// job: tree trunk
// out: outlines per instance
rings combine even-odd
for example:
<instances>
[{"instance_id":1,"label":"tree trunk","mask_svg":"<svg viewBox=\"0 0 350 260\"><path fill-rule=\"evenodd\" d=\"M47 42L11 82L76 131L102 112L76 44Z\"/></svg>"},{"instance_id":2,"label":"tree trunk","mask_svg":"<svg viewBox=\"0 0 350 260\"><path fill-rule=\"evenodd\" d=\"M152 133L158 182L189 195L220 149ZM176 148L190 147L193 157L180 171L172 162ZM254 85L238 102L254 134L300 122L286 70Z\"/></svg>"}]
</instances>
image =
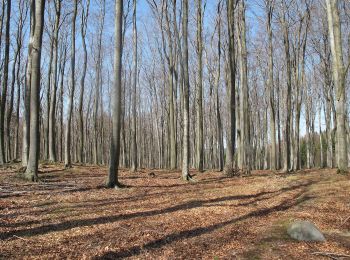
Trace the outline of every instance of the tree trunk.
<instances>
[{"instance_id":1,"label":"tree trunk","mask_svg":"<svg viewBox=\"0 0 350 260\"><path fill-rule=\"evenodd\" d=\"M270 170L277 170L276 163L276 126L275 121L276 123L275 115L274 86L273 69L274 65L273 54L273 38L272 27L273 9L274 9L273 5L273 1L268 1L267 12L267 29L269 42L269 46L268 75L268 83L269 99L270 123L270 137L271 141L270 152Z\"/></svg>"},{"instance_id":2,"label":"tree trunk","mask_svg":"<svg viewBox=\"0 0 350 260\"><path fill-rule=\"evenodd\" d=\"M63 146L64 148L63 141L64 130L63 117L63 103L64 103L63 99L63 95L64 79L66 63L67 59L66 54L67 56L67 47L65 44L63 48L64 48L63 53L61 56L61 62L60 67L61 65L60 72L61 76L60 83L60 97L59 95L60 101L60 117L59 121L60 129L60 138L59 136L60 144L60 159L61 161L65 160L62 158L64 157L63 152Z\"/></svg>"},{"instance_id":3,"label":"tree trunk","mask_svg":"<svg viewBox=\"0 0 350 260\"><path fill-rule=\"evenodd\" d=\"M337 124L336 133L336 151L337 167L340 172L348 172L348 161L345 119L346 119L346 100L345 87L346 77L348 66L345 69L343 61L343 55L341 33L341 27L338 8L338 1L334 0L326 0L327 10L328 23L329 27L329 36L332 56L333 70L333 76L334 82L336 89L336 120Z\"/></svg>"},{"instance_id":4,"label":"tree trunk","mask_svg":"<svg viewBox=\"0 0 350 260\"><path fill-rule=\"evenodd\" d=\"M318 115L319 115L318 119L319 123L319 134L320 150L320 168L324 168L324 160L323 149L324 151L323 147L322 130L321 114L322 108L321 99L320 97L319 111Z\"/></svg>"},{"instance_id":5,"label":"tree trunk","mask_svg":"<svg viewBox=\"0 0 350 260\"><path fill-rule=\"evenodd\" d=\"M197 169L201 172L203 171L204 142L203 131L203 83L202 85L203 79L203 60L202 62L203 54L203 42L202 29L203 25L202 10L202 0L197 0L197 45L198 67L198 76L196 90L196 105L197 109L196 110L197 114L196 135L197 138L196 143L196 165Z\"/></svg>"},{"instance_id":6,"label":"tree trunk","mask_svg":"<svg viewBox=\"0 0 350 260\"><path fill-rule=\"evenodd\" d=\"M229 115L227 137L227 143L226 166L232 167L234 162L235 146L236 119L236 113L235 111L236 107L235 100L236 102L235 91L235 77L236 71L235 48L234 26L235 20L234 15L235 9L235 5L234 0L227 0L227 19L228 23L229 43L229 72L230 80L229 78L228 99L228 111Z\"/></svg>"},{"instance_id":7,"label":"tree trunk","mask_svg":"<svg viewBox=\"0 0 350 260\"><path fill-rule=\"evenodd\" d=\"M66 124L65 141L65 165L66 169L71 167L71 124L73 108L73 102L75 87L75 34L76 24L77 8L78 0L74 0L74 7L72 21L71 38L72 36L71 45L72 43L71 50L72 54L71 55L71 87L69 95L68 112Z\"/></svg>"},{"instance_id":8,"label":"tree trunk","mask_svg":"<svg viewBox=\"0 0 350 260\"><path fill-rule=\"evenodd\" d=\"M182 179L188 181L192 179L189 173L189 128L190 124L189 119L189 94L190 84L189 80L188 59L188 0L183 0L182 5L183 3L183 15L182 19L183 39L183 44L182 48L183 52L182 56L183 76L183 100L184 104L183 111L183 126L184 124L183 133L183 145L182 168Z\"/></svg>"},{"instance_id":9,"label":"tree trunk","mask_svg":"<svg viewBox=\"0 0 350 260\"><path fill-rule=\"evenodd\" d=\"M250 159L250 144L249 121L249 108L248 85L247 57L246 38L246 34L245 11L245 1L241 0L240 4L240 8L239 39L238 43L239 47L240 63L240 78L241 82L240 95L240 118L241 140L240 148L241 150L241 161L239 164L241 168L245 170L250 171L251 167L249 157Z\"/></svg>"},{"instance_id":10,"label":"tree trunk","mask_svg":"<svg viewBox=\"0 0 350 260\"><path fill-rule=\"evenodd\" d=\"M0 165L4 164L6 162L5 155L5 141L4 137L5 113L5 108L7 95L8 81L9 60L10 44L10 31L11 9L11 0L7 0L6 15L5 41L5 49L4 64L2 88L1 98L0 113Z\"/></svg>"},{"instance_id":11,"label":"tree trunk","mask_svg":"<svg viewBox=\"0 0 350 260\"><path fill-rule=\"evenodd\" d=\"M287 173L290 169L291 163L290 159L291 155L290 130L291 128L291 108L292 110L291 101L291 90L292 86L291 79L292 72L291 69L290 50L289 35L289 28L287 24L286 17L286 7L284 2L282 18L281 22L283 30L283 38L285 54L287 73L286 78L287 76L287 84L286 103L286 107L285 132L284 139L285 143L284 150L285 148L284 155L284 167L283 171Z\"/></svg>"},{"instance_id":12,"label":"tree trunk","mask_svg":"<svg viewBox=\"0 0 350 260\"><path fill-rule=\"evenodd\" d=\"M53 69L52 73L53 77L53 81L51 93L49 113L49 134L48 138L49 150L49 161L57 162L55 137L56 133L55 128L56 130L56 117L55 119L56 111L56 95L58 86L57 79L57 68L58 64L57 60L58 52L58 36L60 19L61 7L61 0L56 0L54 4L55 4L56 15L54 28L53 43Z\"/></svg>"},{"instance_id":13,"label":"tree trunk","mask_svg":"<svg viewBox=\"0 0 350 260\"><path fill-rule=\"evenodd\" d=\"M137 155L137 146L136 133L137 135L136 128L136 122L137 118L136 109L136 94L138 69L137 58L138 60L137 43L138 39L137 38L137 31L136 10L136 4L137 6L136 0L133 0L133 8L134 6L133 13L133 62L132 95L132 134L131 139L132 143L131 145L132 153L131 160L132 158L131 165L131 171L135 173L138 167L137 160L138 160Z\"/></svg>"},{"instance_id":14,"label":"tree trunk","mask_svg":"<svg viewBox=\"0 0 350 260\"><path fill-rule=\"evenodd\" d=\"M17 46L17 48L15 52L15 55L12 68L12 79L10 91L10 101L8 105L9 105L7 109L7 126L6 130L7 148L7 161L11 160L12 156L11 137L10 133L11 127L11 122L13 113L14 97L14 93L16 78L16 68L18 65L16 64L17 62L20 50L20 46ZM17 30L17 34L21 31Z\"/></svg>"},{"instance_id":15,"label":"tree trunk","mask_svg":"<svg viewBox=\"0 0 350 260\"><path fill-rule=\"evenodd\" d=\"M42 39L44 22L44 18L45 0L32 0L31 5L31 15L34 15L33 20L33 41L31 42L29 47L31 59L31 77L30 87L31 85L30 100L30 145L27 169L25 173L25 178L32 181L36 181L38 178L38 161L40 149L39 132L39 123L40 93L40 71Z\"/></svg>"},{"instance_id":16,"label":"tree trunk","mask_svg":"<svg viewBox=\"0 0 350 260\"><path fill-rule=\"evenodd\" d=\"M48 68L47 83L46 100L47 104L46 109L46 117L44 129L45 133L44 144L44 156L45 160L49 160L49 152L50 146L49 148L50 130L50 107L50 103L51 87L52 67L53 60L54 44L54 39L52 39L56 36L52 36L50 46L50 55Z\"/></svg>"},{"instance_id":17,"label":"tree trunk","mask_svg":"<svg viewBox=\"0 0 350 260\"><path fill-rule=\"evenodd\" d=\"M87 24L89 12L90 0L87 0L86 12L84 8L82 10L81 33L83 48L83 69L80 81L81 90L79 98L79 106L78 110L79 114L79 131L80 137L79 158L79 162L83 163L87 161L84 155L84 143L85 139L84 132L84 128L83 107L84 94L85 86L85 81L87 66L87 57L86 36Z\"/></svg>"},{"instance_id":18,"label":"tree trunk","mask_svg":"<svg viewBox=\"0 0 350 260\"><path fill-rule=\"evenodd\" d=\"M122 65L121 61L122 57L122 26L123 4L123 0L116 0L115 9L115 38L114 63L114 67L115 71L114 76L114 86L112 90L111 98L112 116L112 133L110 153L110 158L109 173L107 183L107 187L120 187L118 180L118 168L119 164L120 144L120 131L121 101L121 71Z\"/></svg>"},{"instance_id":19,"label":"tree trunk","mask_svg":"<svg viewBox=\"0 0 350 260\"><path fill-rule=\"evenodd\" d=\"M218 11L217 19L218 17L218 44L217 49L218 47L218 53L217 70L215 88L216 106L217 128L218 149L219 155L218 153L219 159L219 171L223 171L224 165L224 155L223 134L222 123L220 111L219 89L220 84L221 68L221 17L221 1L220 3L219 1L217 13Z\"/></svg>"}]
</instances>

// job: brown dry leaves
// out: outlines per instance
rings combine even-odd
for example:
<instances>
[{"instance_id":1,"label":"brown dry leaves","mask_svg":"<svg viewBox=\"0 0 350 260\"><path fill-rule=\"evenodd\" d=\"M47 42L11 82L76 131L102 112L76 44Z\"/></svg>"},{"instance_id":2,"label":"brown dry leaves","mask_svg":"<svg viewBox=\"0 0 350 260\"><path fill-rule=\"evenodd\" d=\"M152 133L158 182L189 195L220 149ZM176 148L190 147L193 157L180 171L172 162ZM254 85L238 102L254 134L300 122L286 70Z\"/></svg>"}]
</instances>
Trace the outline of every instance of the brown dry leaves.
<instances>
[{"instance_id":1,"label":"brown dry leaves","mask_svg":"<svg viewBox=\"0 0 350 260\"><path fill-rule=\"evenodd\" d=\"M323 251L350 254L350 219L350 186L349 177L335 174L334 170L305 171L290 175L278 174L265 171L255 172L250 177L227 178L218 172L194 173L197 182L193 184L183 183L179 177L181 172L154 171L155 177L151 177L148 170L143 170L137 173L121 172L121 182L129 187L122 190L112 190L104 188L106 168L90 166L77 166L67 171L58 165L42 169L41 182L32 184L14 178L15 173L3 170L0 176L0 259L37 258L78 258L111 259L122 258L145 259L285 259L320 259L312 252ZM296 219L308 219L315 223L325 234L327 242L319 244L295 242L288 238L285 231L287 224Z\"/></svg>"}]
</instances>

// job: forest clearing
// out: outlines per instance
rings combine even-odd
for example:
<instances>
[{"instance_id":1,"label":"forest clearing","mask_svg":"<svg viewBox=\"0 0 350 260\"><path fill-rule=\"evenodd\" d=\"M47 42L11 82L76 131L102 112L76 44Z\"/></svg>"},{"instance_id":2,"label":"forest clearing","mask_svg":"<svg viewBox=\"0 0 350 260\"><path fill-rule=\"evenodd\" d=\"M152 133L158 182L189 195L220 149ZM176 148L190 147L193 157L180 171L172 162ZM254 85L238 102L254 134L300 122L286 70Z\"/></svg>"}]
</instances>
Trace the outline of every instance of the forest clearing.
<instances>
[{"instance_id":1,"label":"forest clearing","mask_svg":"<svg viewBox=\"0 0 350 260\"><path fill-rule=\"evenodd\" d=\"M254 171L251 176L229 178L218 172L210 171L203 173L191 172L197 182L187 183L180 180L180 171L150 170L143 169L135 173L131 173L127 170L121 170L120 179L127 188L119 190L112 190L105 188L106 168L94 166L75 166L71 169L65 171L63 165L48 165L40 167L40 181L36 183L28 183L16 178L16 173L9 170L1 171L0 202L0 259L38 258L107 259L129 258L134 259L185 259L189 256L193 259L323 259L317 252L329 252L341 255L350 255L350 178L330 169L308 170L287 174L268 171ZM295 219L309 219L325 234L326 242L319 243L294 241L287 235L286 226Z\"/></svg>"}]
</instances>

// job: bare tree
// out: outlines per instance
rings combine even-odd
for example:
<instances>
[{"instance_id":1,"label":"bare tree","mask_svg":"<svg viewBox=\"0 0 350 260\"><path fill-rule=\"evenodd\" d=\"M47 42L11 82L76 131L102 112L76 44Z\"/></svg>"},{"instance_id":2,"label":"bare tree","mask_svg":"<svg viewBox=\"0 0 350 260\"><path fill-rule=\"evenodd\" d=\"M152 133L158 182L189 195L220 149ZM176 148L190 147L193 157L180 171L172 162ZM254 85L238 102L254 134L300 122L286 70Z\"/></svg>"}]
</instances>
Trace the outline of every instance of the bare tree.
<instances>
[{"instance_id":1,"label":"bare tree","mask_svg":"<svg viewBox=\"0 0 350 260\"><path fill-rule=\"evenodd\" d=\"M189 93L190 85L189 81L188 58L188 0L183 0L182 3L183 12L182 17L182 26L183 40L182 49L183 53L182 56L183 78L183 100L184 104L183 111L183 123L184 127L183 132L183 145L182 166L182 176L183 180L187 181L191 180L191 176L189 173L189 123L190 125L189 118Z\"/></svg>"},{"instance_id":2,"label":"bare tree","mask_svg":"<svg viewBox=\"0 0 350 260\"><path fill-rule=\"evenodd\" d=\"M274 65L273 54L273 40L272 23L274 7L274 0L266 0L265 2L267 14L267 23L268 41L269 45L268 50L269 55L268 66L268 85L269 99L270 123L270 137L271 141L270 160L270 170L277 170L276 159L276 127L275 122L276 124L275 107L274 82L273 69Z\"/></svg>"},{"instance_id":3,"label":"bare tree","mask_svg":"<svg viewBox=\"0 0 350 260\"><path fill-rule=\"evenodd\" d=\"M6 13L6 17L5 40L5 47L4 66L3 73L2 90L1 94L0 117L0 165L4 164L6 162L5 155L5 141L4 137L5 113L7 95L8 83L9 60L10 46L10 31L11 9L11 0L7 0Z\"/></svg>"},{"instance_id":4,"label":"bare tree","mask_svg":"<svg viewBox=\"0 0 350 260\"><path fill-rule=\"evenodd\" d=\"M215 91L216 101L216 106L217 128L217 137L218 141L219 159L219 170L222 171L224 166L224 151L223 138L222 119L221 121L220 107L219 90L221 71L221 18L222 20L221 15L222 5L221 1L219 1L217 9L217 22L218 46L217 44L218 55L216 81Z\"/></svg>"},{"instance_id":5,"label":"bare tree","mask_svg":"<svg viewBox=\"0 0 350 260\"><path fill-rule=\"evenodd\" d=\"M289 26L288 24L287 17L288 7L285 0L283 0L282 5L280 17L280 21L282 26L283 36L284 49L285 53L286 71L287 82L286 107L285 131L284 139L285 143L283 157L284 155L284 166L283 170L287 173L290 169L291 163L291 144L290 140L291 120L291 114L292 106L291 101L292 79L291 61L290 54Z\"/></svg>"},{"instance_id":6,"label":"bare tree","mask_svg":"<svg viewBox=\"0 0 350 260\"><path fill-rule=\"evenodd\" d=\"M336 113L337 127L336 134L337 138L336 147L336 151L337 167L340 172L348 172L348 165L346 131L345 118L346 120L346 100L345 87L346 77L350 64L350 60L346 67L344 66L343 57L342 43L341 30L341 26L338 7L338 0L326 0L328 22L329 28L329 37L331 49L332 56L333 74L334 83L336 88Z\"/></svg>"},{"instance_id":7,"label":"bare tree","mask_svg":"<svg viewBox=\"0 0 350 260\"><path fill-rule=\"evenodd\" d=\"M116 0L115 9L115 38L114 61L114 86L112 90L111 98L112 118L112 130L111 141L109 171L107 183L107 186L111 188L118 187L122 187L118 180L119 154L120 156L120 131L121 123L120 125L121 109L121 74L122 62L121 64L122 56L122 29L123 7L123 0Z\"/></svg>"},{"instance_id":8,"label":"bare tree","mask_svg":"<svg viewBox=\"0 0 350 260\"><path fill-rule=\"evenodd\" d=\"M45 0L31 0L31 13L33 25L33 41L29 41L29 47L31 59L30 88L30 145L29 152L28 163L25 174L25 178L32 181L36 181L38 178L38 163L40 147L39 138L39 129L40 85L40 77L41 69L40 71L42 41L44 18Z\"/></svg>"},{"instance_id":9,"label":"bare tree","mask_svg":"<svg viewBox=\"0 0 350 260\"><path fill-rule=\"evenodd\" d=\"M87 67L87 56L86 35L88 18L89 14L90 0L87 0L86 7L84 6L82 7L81 20L81 35L84 55L83 58L83 69L80 81L80 87L81 87L79 99L79 104L78 108L79 116L79 129L80 137L79 158L79 162L85 162L84 151L84 138L85 140L84 132L84 128L83 107L84 96L85 86L85 82Z\"/></svg>"},{"instance_id":10,"label":"bare tree","mask_svg":"<svg viewBox=\"0 0 350 260\"><path fill-rule=\"evenodd\" d=\"M239 103L240 107L240 160L237 165L242 169L243 169L249 172L251 167L250 162L250 135L249 126L250 122L249 115L249 108L248 85L248 71L246 39L245 7L245 1L241 0L239 7L239 28L238 39L239 53L240 81L241 81L239 98L241 99Z\"/></svg>"},{"instance_id":11,"label":"bare tree","mask_svg":"<svg viewBox=\"0 0 350 260\"><path fill-rule=\"evenodd\" d=\"M71 87L69 95L68 112L66 123L65 140L65 167L70 169L71 165L71 124L73 108L73 101L75 89L75 38L76 34L75 32L76 28L76 24L77 10L78 0L74 0L73 14L72 17L71 39Z\"/></svg>"},{"instance_id":12,"label":"bare tree","mask_svg":"<svg viewBox=\"0 0 350 260\"><path fill-rule=\"evenodd\" d=\"M17 160L19 157L19 137L20 119L21 87L23 84L23 77L20 75L21 67L22 52L24 33L23 29L27 18L28 10L28 5L27 1L23 0L20 0L18 3L19 16L18 27L18 33L16 39L17 44L17 48L20 50L18 56L18 62L16 74L17 90L17 98L16 119L15 142L15 150L14 155Z\"/></svg>"},{"instance_id":13,"label":"bare tree","mask_svg":"<svg viewBox=\"0 0 350 260\"><path fill-rule=\"evenodd\" d=\"M228 45L229 49L228 54L229 76L228 95L228 111L229 115L228 119L227 142L226 167L232 167L234 162L235 147L236 121L236 89L235 85L236 81L236 70L235 47L235 25L234 27L235 19L235 9L237 5L238 0L227 0L227 16L229 44Z\"/></svg>"},{"instance_id":14,"label":"bare tree","mask_svg":"<svg viewBox=\"0 0 350 260\"><path fill-rule=\"evenodd\" d=\"M55 8L55 20L53 37L52 42L53 40L53 69L52 73L53 81L52 85L50 102L49 111L49 120L48 118L49 126L49 138L48 142L49 146L49 160L54 162L57 161L55 138L56 133L55 129L56 121L56 100L58 84L57 78L58 78L57 72L58 62L58 35L60 26L61 6L61 0L55 0L54 4Z\"/></svg>"},{"instance_id":15,"label":"bare tree","mask_svg":"<svg viewBox=\"0 0 350 260\"><path fill-rule=\"evenodd\" d=\"M132 152L131 171L136 172L138 166L137 161L137 149L136 130L137 132L136 123L137 118L136 109L136 104L137 84L138 66L137 62L138 56L138 52L137 47L138 49L137 40L138 42L137 35L137 28L136 11L137 1L133 0L133 72L132 93L132 134L131 138L132 144L132 148L131 146Z\"/></svg>"},{"instance_id":16,"label":"bare tree","mask_svg":"<svg viewBox=\"0 0 350 260\"><path fill-rule=\"evenodd\" d=\"M203 124L203 60L202 62L203 54L203 37L202 33L203 27L202 1L203 0L197 0L197 45L198 67L198 73L197 71L198 76L196 88L196 103L197 109L196 136L197 137L196 144L196 166L200 172L202 172L204 163L203 159L204 153L204 147Z\"/></svg>"}]
</instances>

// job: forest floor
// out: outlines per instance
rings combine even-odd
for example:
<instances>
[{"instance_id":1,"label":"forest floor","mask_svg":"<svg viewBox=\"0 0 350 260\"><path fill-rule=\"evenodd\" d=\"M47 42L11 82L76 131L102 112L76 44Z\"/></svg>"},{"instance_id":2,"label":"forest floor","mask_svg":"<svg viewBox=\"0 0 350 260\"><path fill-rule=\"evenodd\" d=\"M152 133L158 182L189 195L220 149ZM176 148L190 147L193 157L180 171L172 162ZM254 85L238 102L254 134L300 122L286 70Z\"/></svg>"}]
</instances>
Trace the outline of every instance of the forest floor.
<instances>
[{"instance_id":1,"label":"forest floor","mask_svg":"<svg viewBox=\"0 0 350 260\"><path fill-rule=\"evenodd\" d=\"M119 190L103 188L108 170L104 167L88 166L75 166L71 169L65 171L62 165L41 165L40 183L28 183L16 177L16 173L9 168L0 170L0 259L16 259L27 258L116 259L120 258L145 259L328 259L313 253L318 252L328 252L345 255L350 255L350 176L336 174L335 170L326 169L302 171L292 174L284 174L265 171L255 171L251 176L230 178L223 176L220 172L191 173L195 175L196 183L184 183L179 177L180 171L141 170L135 174L125 170L120 173L120 180L127 188ZM322 243L296 242L288 237L286 231L288 224L297 219L310 220L324 233L327 241ZM332 255L331 259L343 259Z\"/></svg>"}]
</instances>

